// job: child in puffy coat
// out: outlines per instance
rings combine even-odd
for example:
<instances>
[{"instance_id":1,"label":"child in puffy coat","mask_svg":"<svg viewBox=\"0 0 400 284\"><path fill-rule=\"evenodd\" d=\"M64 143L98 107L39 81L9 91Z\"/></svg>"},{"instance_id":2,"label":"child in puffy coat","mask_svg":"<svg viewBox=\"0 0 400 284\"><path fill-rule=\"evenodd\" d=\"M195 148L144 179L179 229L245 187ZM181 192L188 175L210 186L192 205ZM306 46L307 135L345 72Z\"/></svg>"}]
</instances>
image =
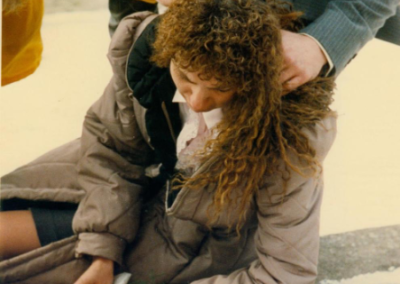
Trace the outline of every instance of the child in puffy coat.
<instances>
[{"instance_id":1,"label":"child in puffy coat","mask_svg":"<svg viewBox=\"0 0 400 284\"><path fill-rule=\"evenodd\" d=\"M46 209L53 224L40 232L37 221L29 220L23 238L32 239L31 229L39 235L34 246L12 254L22 254L0 263L1 278L4 283L73 283L111 283L114 269L131 272L133 281L156 283L313 283L317 275L319 213L323 184L321 172L322 163L335 137L335 117L330 110L332 83L330 79L318 79L283 97L279 79L283 64L280 35L280 28L294 29L295 15L284 6L254 0L192 1L176 0L164 15L154 19L145 13L130 16L120 24L111 43L109 57L115 74L103 95L87 112L81 139L55 150L3 178L3 203L29 208ZM59 206L73 213L64 219ZM72 226L73 232L58 235L63 228ZM138 29L148 24L139 36ZM9 212L2 212L8 214L8 222L13 220Z\"/></svg>"}]
</instances>

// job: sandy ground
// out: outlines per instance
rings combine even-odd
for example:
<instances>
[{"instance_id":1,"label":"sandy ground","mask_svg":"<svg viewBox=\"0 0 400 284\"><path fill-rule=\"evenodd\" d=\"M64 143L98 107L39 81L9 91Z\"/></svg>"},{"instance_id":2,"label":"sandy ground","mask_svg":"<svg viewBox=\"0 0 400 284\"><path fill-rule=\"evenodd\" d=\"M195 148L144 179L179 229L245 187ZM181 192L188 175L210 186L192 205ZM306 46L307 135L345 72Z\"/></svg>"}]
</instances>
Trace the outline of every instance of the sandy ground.
<instances>
[{"instance_id":1,"label":"sandy ground","mask_svg":"<svg viewBox=\"0 0 400 284\"><path fill-rule=\"evenodd\" d=\"M376 40L367 45L339 77L337 83L337 101L335 106L338 112L338 131L337 138L325 162L326 187L322 213L321 234L327 234L342 231L393 224L400 224L400 167L398 162L400 157L400 106L400 47Z\"/></svg>"},{"instance_id":2,"label":"sandy ground","mask_svg":"<svg viewBox=\"0 0 400 284\"><path fill-rule=\"evenodd\" d=\"M108 5L108 0L92 0L88 1L80 0L44 0L45 6L45 13L57 13L61 12L82 11L90 11L102 9L107 9Z\"/></svg>"},{"instance_id":3,"label":"sandy ground","mask_svg":"<svg viewBox=\"0 0 400 284\"><path fill-rule=\"evenodd\" d=\"M375 39L365 47L338 78L335 108L338 112L338 135L334 145L325 163L325 193L321 221L321 234L325 235L394 224L400 224L400 148L400 48ZM0 107L0 175L4 174L53 148L79 136L85 111L101 94L111 75L106 56L109 40L107 26L109 14L106 9L91 11L84 11L69 13L49 13L45 15L43 26L44 53L41 65L34 75L11 85L1 88ZM379 283L377 282L358 282L362 283Z\"/></svg>"}]
</instances>

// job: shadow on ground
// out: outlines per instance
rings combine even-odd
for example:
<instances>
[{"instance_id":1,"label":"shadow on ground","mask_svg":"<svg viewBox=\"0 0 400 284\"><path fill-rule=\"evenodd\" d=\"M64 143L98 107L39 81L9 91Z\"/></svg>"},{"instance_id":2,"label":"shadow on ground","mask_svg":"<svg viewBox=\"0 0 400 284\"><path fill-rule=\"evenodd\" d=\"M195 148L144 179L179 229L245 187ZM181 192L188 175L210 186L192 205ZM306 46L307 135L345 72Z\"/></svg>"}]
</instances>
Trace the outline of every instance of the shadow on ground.
<instances>
[{"instance_id":1,"label":"shadow on ground","mask_svg":"<svg viewBox=\"0 0 400 284\"><path fill-rule=\"evenodd\" d=\"M323 280L339 280L345 278L350 278L357 275L380 271L387 271L394 268L400 267L400 225L383 227L331 235L321 238L321 244L319 260L319 274L316 284Z\"/></svg>"}]
</instances>

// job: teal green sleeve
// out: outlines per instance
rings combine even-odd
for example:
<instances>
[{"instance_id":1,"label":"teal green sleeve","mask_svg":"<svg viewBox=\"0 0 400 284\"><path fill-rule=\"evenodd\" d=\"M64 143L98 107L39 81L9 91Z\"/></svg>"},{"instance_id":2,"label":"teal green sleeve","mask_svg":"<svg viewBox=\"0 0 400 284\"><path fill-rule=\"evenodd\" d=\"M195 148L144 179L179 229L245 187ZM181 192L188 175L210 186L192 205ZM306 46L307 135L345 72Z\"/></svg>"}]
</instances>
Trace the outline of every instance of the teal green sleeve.
<instances>
[{"instance_id":1,"label":"teal green sleeve","mask_svg":"<svg viewBox=\"0 0 400 284\"><path fill-rule=\"evenodd\" d=\"M370 40L375 37L379 29L384 25L386 20L394 15L399 6L400 0L331 0L327 5L324 13L323 13L309 25L300 31L310 35L319 41L328 53L334 65L334 69L332 74L336 75L340 73L347 64L364 45Z\"/></svg>"}]
</instances>

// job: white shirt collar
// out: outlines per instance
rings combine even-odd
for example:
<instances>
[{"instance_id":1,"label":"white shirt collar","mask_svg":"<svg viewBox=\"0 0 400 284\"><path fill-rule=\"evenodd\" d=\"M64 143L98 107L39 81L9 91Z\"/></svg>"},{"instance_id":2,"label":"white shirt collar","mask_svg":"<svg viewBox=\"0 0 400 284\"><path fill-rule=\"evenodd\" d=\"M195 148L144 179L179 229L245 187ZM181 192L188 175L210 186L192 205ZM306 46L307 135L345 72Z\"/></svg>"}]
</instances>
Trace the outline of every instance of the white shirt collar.
<instances>
[{"instance_id":1,"label":"white shirt collar","mask_svg":"<svg viewBox=\"0 0 400 284\"><path fill-rule=\"evenodd\" d=\"M177 89L172 100L172 102L177 103L186 103L186 101L182 95L179 91L178 89Z\"/></svg>"}]
</instances>

